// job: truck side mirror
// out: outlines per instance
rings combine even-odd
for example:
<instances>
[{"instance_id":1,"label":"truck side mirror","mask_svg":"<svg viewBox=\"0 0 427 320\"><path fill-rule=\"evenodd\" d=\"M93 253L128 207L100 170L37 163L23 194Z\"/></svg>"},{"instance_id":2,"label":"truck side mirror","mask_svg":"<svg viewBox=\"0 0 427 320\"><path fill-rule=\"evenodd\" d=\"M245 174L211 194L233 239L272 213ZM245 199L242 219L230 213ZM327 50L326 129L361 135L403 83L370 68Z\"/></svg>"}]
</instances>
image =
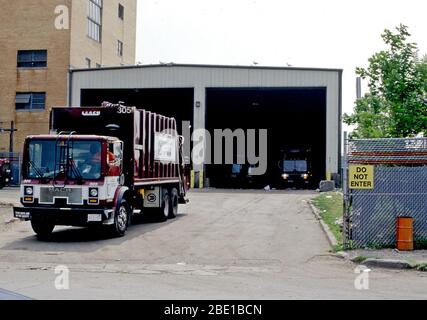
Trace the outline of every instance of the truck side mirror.
<instances>
[{"instance_id":1,"label":"truck side mirror","mask_svg":"<svg viewBox=\"0 0 427 320\"><path fill-rule=\"evenodd\" d=\"M108 147L107 156L107 160L110 170L109 168L109 173L112 175L120 175L122 172L123 168L122 164L123 154L123 143L119 142L114 142L116 143L109 143Z\"/></svg>"}]
</instances>

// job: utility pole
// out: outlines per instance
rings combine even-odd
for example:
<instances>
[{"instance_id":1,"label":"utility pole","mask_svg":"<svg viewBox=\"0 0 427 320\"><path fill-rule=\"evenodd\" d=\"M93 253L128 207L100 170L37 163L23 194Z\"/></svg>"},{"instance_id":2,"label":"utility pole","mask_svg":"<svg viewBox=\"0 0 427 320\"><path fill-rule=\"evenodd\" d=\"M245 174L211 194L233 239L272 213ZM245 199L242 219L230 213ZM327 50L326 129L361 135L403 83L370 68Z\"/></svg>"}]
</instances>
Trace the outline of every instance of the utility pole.
<instances>
[{"instance_id":1,"label":"utility pole","mask_svg":"<svg viewBox=\"0 0 427 320\"><path fill-rule=\"evenodd\" d=\"M10 136L9 143L9 152L12 153L13 153L14 149L13 147L14 137L14 133L18 130L15 128L15 124L14 121L11 121L10 128L7 129L0 127L0 133L2 133L9 132Z\"/></svg>"},{"instance_id":2,"label":"utility pole","mask_svg":"<svg viewBox=\"0 0 427 320\"><path fill-rule=\"evenodd\" d=\"M356 80L356 98L358 99L362 98L362 81L361 77L357 77Z\"/></svg>"}]
</instances>

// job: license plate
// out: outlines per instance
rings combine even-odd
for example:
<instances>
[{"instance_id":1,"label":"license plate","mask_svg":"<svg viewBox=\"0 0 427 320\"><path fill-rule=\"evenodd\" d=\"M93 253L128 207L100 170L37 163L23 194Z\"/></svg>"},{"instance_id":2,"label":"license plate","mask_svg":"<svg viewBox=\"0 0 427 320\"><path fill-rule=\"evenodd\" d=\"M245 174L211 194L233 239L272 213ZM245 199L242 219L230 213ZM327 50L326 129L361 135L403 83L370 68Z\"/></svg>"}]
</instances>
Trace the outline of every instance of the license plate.
<instances>
[{"instance_id":1,"label":"license plate","mask_svg":"<svg viewBox=\"0 0 427 320\"><path fill-rule=\"evenodd\" d=\"M15 212L15 218L20 219L29 219L31 215L30 212Z\"/></svg>"},{"instance_id":2,"label":"license plate","mask_svg":"<svg viewBox=\"0 0 427 320\"><path fill-rule=\"evenodd\" d=\"M101 222L102 220L102 215L100 214L89 214L88 217L88 222Z\"/></svg>"}]
</instances>

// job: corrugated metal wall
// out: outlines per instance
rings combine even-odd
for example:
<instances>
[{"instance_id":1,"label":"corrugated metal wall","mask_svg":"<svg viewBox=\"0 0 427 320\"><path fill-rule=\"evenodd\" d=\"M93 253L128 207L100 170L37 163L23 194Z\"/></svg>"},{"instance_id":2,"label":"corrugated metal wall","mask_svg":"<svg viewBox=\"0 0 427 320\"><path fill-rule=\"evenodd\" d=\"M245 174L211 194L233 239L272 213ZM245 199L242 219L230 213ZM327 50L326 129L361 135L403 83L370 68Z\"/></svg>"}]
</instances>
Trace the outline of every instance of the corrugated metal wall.
<instances>
[{"instance_id":1,"label":"corrugated metal wall","mask_svg":"<svg viewBox=\"0 0 427 320\"><path fill-rule=\"evenodd\" d=\"M195 88L195 101L201 102L201 107L194 110L194 123L195 129L205 127L205 102L206 88L242 88L265 87L327 87L327 156L326 163L328 172L339 173L341 126L341 70L316 69L279 68L204 66L175 65L171 66L145 66L129 68L121 68L86 70L76 70L72 72L71 89L71 105L80 106L81 89L129 89L138 88L142 89L157 88Z\"/></svg>"}]
</instances>

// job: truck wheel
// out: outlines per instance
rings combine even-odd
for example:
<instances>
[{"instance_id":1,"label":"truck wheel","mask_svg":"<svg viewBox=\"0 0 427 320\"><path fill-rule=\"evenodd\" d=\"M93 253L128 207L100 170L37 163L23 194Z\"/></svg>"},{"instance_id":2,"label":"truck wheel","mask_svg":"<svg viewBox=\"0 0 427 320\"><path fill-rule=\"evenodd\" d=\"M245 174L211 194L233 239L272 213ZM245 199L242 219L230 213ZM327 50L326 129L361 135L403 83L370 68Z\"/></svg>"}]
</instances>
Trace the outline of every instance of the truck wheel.
<instances>
[{"instance_id":1,"label":"truck wheel","mask_svg":"<svg viewBox=\"0 0 427 320\"><path fill-rule=\"evenodd\" d=\"M179 199L178 190L175 188L173 188L171 192L170 200L169 217L169 218L173 219L177 217L178 213L178 207Z\"/></svg>"},{"instance_id":2,"label":"truck wheel","mask_svg":"<svg viewBox=\"0 0 427 320\"><path fill-rule=\"evenodd\" d=\"M32 219L31 224L33 230L36 234L39 240L44 240L49 238L53 231L55 227L55 225L50 223L33 221Z\"/></svg>"},{"instance_id":3,"label":"truck wheel","mask_svg":"<svg viewBox=\"0 0 427 320\"><path fill-rule=\"evenodd\" d=\"M128 203L124 200L123 199L115 215L114 222L114 223L111 227L111 229L113 236L118 237L123 237L125 234L127 230L129 223L130 210L129 207Z\"/></svg>"},{"instance_id":4,"label":"truck wheel","mask_svg":"<svg viewBox=\"0 0 427 320\"><path fill-rule=\"evenodd\" d=\"M170 215L170 196L168 191L164 189L163 194L161 208L159 209L157 214L160 222L164 222L167 221Z\"/></svg>"}]
</instances>

